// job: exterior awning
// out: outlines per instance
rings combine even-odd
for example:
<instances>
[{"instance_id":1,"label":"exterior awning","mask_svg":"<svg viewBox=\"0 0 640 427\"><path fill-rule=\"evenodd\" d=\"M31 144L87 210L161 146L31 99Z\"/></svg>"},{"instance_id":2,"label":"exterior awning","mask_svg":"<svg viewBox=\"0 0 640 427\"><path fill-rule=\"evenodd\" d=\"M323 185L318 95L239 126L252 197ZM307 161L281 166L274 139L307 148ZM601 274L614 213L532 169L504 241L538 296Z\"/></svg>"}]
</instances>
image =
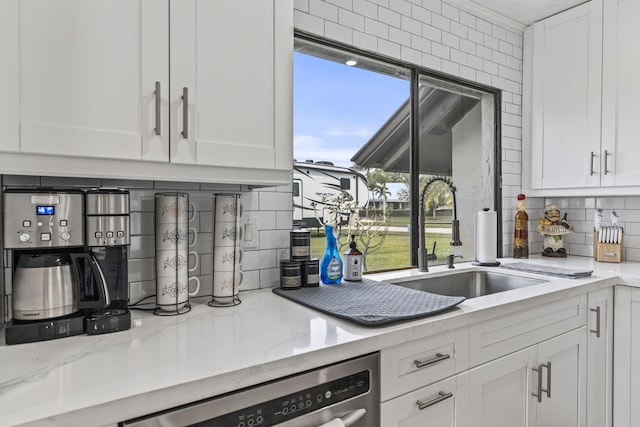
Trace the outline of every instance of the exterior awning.
<instances>
[{"instance_id":1,"label":"exterior awning","mask_svg":"<svg viewBox=\"0 0 640 427\"><path fill-rule=\"evenodd\" d=\"M452 163L452 127L461 119L478 103L480 99L423 85L419 88L420 108L420 174L451 175ZM366 168L378 168L391 172L409 173L409 138L410 124L409 120L410 106L408 98L389 118L368 141L351 159L356 165Z\"/></svg>"}]
</instances>

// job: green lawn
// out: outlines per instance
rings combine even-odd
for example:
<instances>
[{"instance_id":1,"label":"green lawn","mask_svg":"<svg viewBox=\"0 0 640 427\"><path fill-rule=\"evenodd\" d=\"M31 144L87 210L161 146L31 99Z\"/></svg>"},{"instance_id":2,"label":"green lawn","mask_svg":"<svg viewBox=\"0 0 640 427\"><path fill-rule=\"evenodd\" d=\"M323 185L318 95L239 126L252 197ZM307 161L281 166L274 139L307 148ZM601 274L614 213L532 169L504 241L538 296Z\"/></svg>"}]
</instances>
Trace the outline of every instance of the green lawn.
<instances>
[{"instance_id":1,"label":"green lawn","mask_svg":"<svg viewBox=\"0 0 640 427\"><path fill-rule=\"evenodd\" d=\"M370 271L409 267L409 233L403 232L388 232L383 246L379 249L367 256L367 270ZM450 248L449 244L451 237L449 233L443 234L427 233L427 244L430 253L433 246L433 242L437 241L436 250L437 261L433 261L432 265L446 263L446 257L450 252ZM319 236L313 231L311 237L311 252L312 256L321 259L325 249L325 239L324 232L321 231ZM340 250L342 254L347 248L346 246Z\"/></svg>"}]
</instances>

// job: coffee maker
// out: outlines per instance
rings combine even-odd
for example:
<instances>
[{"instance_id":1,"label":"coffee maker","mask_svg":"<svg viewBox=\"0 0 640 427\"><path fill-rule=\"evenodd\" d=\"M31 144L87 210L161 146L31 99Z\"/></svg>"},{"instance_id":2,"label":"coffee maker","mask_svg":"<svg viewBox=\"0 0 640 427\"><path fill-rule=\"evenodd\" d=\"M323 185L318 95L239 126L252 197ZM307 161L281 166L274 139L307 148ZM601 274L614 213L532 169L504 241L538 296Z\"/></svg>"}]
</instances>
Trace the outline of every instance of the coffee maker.
<instances>
[{"instance_id":1,"label":"coffee maker","mask_svg":"<svg viewBox=\"0 0 640 427\"><path fill-rule=\"evenodd\" d=\"M98 334L129 329L131 324L128 306L127 254L129 242L129 193L123 190L105 189L88 190L41 188L37 189L8 189L4 191L4 229L5 257L12 269L12 319L6 327L5 340L8 345L47 340L82 334Z\"/></svg>"}]
</instances>

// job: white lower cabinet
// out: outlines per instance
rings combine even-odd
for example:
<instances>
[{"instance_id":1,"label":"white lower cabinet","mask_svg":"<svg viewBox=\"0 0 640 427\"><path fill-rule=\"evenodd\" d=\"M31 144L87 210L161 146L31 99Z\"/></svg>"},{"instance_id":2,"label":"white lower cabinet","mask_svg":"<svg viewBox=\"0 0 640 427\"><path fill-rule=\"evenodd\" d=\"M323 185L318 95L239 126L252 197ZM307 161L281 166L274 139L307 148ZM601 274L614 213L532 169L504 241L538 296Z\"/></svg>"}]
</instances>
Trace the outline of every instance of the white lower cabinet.
<instances>
[{"instance_id":1,"label":"white lower cabinet","mask_svg":"<svg viewBox=\"0 0 640 427\"><path fill-rule=\"evenodd\" d=\"M535 348L531 347L514 353L471 370L469 374L469 419L474 421L474 426L490 426L495 427L504 426L513 427L530 425L528 421L529 406L533 405L531 397L531 369L535 366Z\"/></svg>"},{"instance_id":2,"label":"white lower cabinet","mask_svg":"<svg viewBox=\"0 0 640 427\"><path fill-rule=\"evenodd\" d=\"M436 427L459 427L468 426L468 373L463 373L446 379L383 403L381 407L381 426L388 427L411 427L415 426Z\"/></svg>"},{"instance_id":3,"label":"white lower cabinet","mask_svg":"<svg viewBox=\"0 0 640 427\"><path fill-rule=\"evenodd\" d=\"M613 404L612 394L613 382L613 345L614 305L613 288L609 287L589 293L588 297L587 352L587 427L611 427L613 420L612 408Z\"/></svg>"},{"instance_id":4,"label":"white lower cabinet","mask_svg":"<svg viewBox=\"0 0 640 427\"><path fill-rule=\"evenodd\" d=\"M626 286L615 286L615 297L614 332L615 336L614 351L614 392L613 425L617 427L636 427L640 418L640 372L640 288L634 288Z\"/></svg>"},{"instance_id":5,"label":"white lower cabinet","mask_svg":"<svg viewBox=\"0 0 640 427\"><path fill-rule=\"evenodd\" d=\"M586 335L583 327L506 356L473 369L469 373L469 420L473 420L473 425L480 427L513 427L524 426L565 427L585 425L586 412Z\"/></svg>"},{"instance_id":6,"label":"white lower cabinet","mask_svg":"<svg viewBox=\"0 0 640 427\"><path fill-rule=\"evenodd\" d=\"M381 406L382 426L403 426L510 427L529 426L552 427L606 427L611 425L612 413L613 287L609 287L589 293L557 300L540 306L484 320L466 327L384 349L381 353L382 402ZM640 386L635 387L625 406L628 419L640 419L640 411L631 412L630 401L640 397ZM640 359L640 338L630 353L616 356L630 366L632 360ZM640 288L635 295L635 324L640 325ZM630 307L623 322L628 330L633 323ZM640 385L640 362L638 366L623 370L636 375ZM632 384L627 377L622 386L628 390ZM631 341L631 330L626 333L627 342ZM620 315L616 314L616 335ZM616 426L633 426L616 422Z\"/></svg>"}]
</instances>

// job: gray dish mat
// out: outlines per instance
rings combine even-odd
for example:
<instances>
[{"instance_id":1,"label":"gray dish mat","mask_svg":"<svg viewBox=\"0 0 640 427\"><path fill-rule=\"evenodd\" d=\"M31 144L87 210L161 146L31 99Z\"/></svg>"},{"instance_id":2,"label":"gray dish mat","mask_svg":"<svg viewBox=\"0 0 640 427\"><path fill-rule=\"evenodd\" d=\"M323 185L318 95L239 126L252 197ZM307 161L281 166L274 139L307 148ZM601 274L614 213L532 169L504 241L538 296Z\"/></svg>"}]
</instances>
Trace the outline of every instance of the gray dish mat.
<instances>
[{"instance_id":1,"label":"gray dish mat","mask_svg":"<svg viewBox=\"0 0 640 427\"><path fill-rule=\"evenodd\" d=\"M464 301L465 297L439 295L367 279L357 282L344 282L334 285L326 285L322 284L318 287L306 287L291 290L287 289L274 288L273 293L298 303L325 313L368 326L380 326L395 322L419 318L435 314L449 309Z\"/></svg>"},{"instance_id":2,"label":"gray dish mat","mask_svg":"<svg viewBox=\"0 0 640 427\"><path fill-rule=\"evenodd\" d=\"M501 268L509 269L519 271L549 275L568 278L578 278L591 276L593 270L585 270L560 268L536 264L532 264L521 262L512 263L502 264Z\"/></svg>"}]
</instances>

